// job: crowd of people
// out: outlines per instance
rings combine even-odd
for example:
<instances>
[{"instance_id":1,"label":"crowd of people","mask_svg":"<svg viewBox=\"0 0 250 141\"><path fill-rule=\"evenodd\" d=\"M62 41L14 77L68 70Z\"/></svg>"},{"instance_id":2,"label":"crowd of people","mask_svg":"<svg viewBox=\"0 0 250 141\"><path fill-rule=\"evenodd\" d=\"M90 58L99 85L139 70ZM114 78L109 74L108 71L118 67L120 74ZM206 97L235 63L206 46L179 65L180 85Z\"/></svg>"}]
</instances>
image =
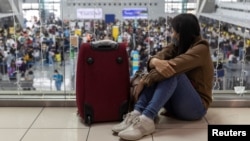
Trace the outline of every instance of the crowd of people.
<instances>
[{"instance_id":1,"label":"crowd of people","mask_svg":"<svg viewBox=\"0 0 250 141\"><path fill-rule=\"evenodd\" d=\"M242 61L246 58L242 58L250 55L250 44L249 33L247 28L243 27L239 28L242 30L238 31L239 27L233 25L229 23L221 22L203 17L200 20L202 29L203 37L207 39L209 41L210 45L210 47L215 50L213 50L214 55L215 59L217 56L215 55L220 54L222 54L221 59L230 63L232 62L232 58L238 61Z\"/></svg>"},{"instance_id":2,"label":"crowd of people","mask_svg":"<svg viewBox=\"0 0 250 141\"><path fill-rule=\"evenodd\" d=\"M112 127L112 131L124 140L137 140L156 131L154 121L159 111L163 106L167 112L162 114L183 120L199 120L205 115L212 101L212 95L214 76L214 68L218 70L218 62L223 63L236 63L243 60L243 54L247 55L249 49L242 37L213 27L206 23L200 23L196 16L192 14L180 14L173 18L163 18L161 17L156 20L137 19L136 21L132 20L116 21L112 23L106 23L100 20L97 21L89 20L91 28L87 29L84 26L80 27L78 23L79 21L75 21L73 26L67 22L58 22L54 20L47 26L40 25L39 21L34 22L33 26L22 29L16 30L14 34L6 33L6 28L0 32L0 53L1 75L7 74L10 81L20 81L16 74L20 74L20 80L32 81L34 78L34 65L44 65L53 66L57 62L64 67L67 58L66 56L79 49L81 44L85 42L91 42L105 39L114 40L118 42L126 42L128 54L135 50L139 52L139 70L148 71L148 74L141 79L135 91L138 98L132 111L128 113L122 122ZM64 77L60 74L58 69L54 69L52 76L56 89L60 92ZM78 45L74 47L71 43L71 35L77 36ZM113 34L113 26L119 26L119 33L116 35ZM132 62L134 56L129 56ZM80 34L75 32L76 30L80 31ZM246 54L243 53L246 48Z\"/></svg>"},{"instance_id":3,"label":"crowd of people","mask_svg":"<svg viewBox=\"0 0 250 141\"><path fill-rule=\"evenodd\" d=\"M132 20L118 21L114 23L106 23L103 21L90 21L92 26L95 24L95 27L93 27L89 30L87 30L83 27L80 28L76 21L74 27L70 27L69 23L65 23L65 25L58 25L62 22L52 22L45 26L40 25L40 22L36 20L31 27L21 28L23 29L18 29L13 33L9 33L9 28L5 27L1 28L0 35L0 68L1 76L7 74L10 80L17 80L16 76L17 72L21 74L21 77L24 77L27 71L33 68L33 66L39 62L43 61L45 65L53 66L55 62L60 62L63 66L64 59L66 54L70 52L70 35L75 35L73 30L81 30L81 34L77 35L79 40L79 47L82 42L89 42L97 40L108 39L115 40L115 38L112 34L112 28L115 24L120 26L120 34L117 40L119 42L127 42L129 52L135 49L140 52L141 60L145 60L146 54L151 52L147 49L149 48L153 49L152 52L156 52L162 48L166 43L166 37L165 32L166 28L166 24L164 18L160 20L153 20L149 21L145 20L138 20L138 24L136 28ZM148 30L146 25L150 25ZM72 49L77 50L77 46Z\"/></svg>"},{"instance_id":4,"label":"crowd of people","mask_svg":"<svg viewBox=\"0 0 250 141\"><path fill-rule=\"evenodd\" d=\"M80 21L74 21L74 27L69 21L53 20L45 25L40 25L40 21L35 17L32 26L28 26L25 28L16 29L15 33L10 33L8 27L2 27L0 31L0 76L7 74L10 80L16 80L17 72L21 74L21 78L25 78L29 70L33 71L33 66L41 62L39 65L43 64L50 66L54 66L55 62L59 63L62 67L64 65L65 57L66 56L71 53L71 50L77 51L78 48L70 46L70 36L73 35L78 36L78 46L80 47L81 43L105 39L110 39L119 42L127 42L129 55L134 49L139 52L140 61L139 70L145 70L147 61L149 55L153 55L160 51L164 47L171 42L171 27L170 23L172 19L171 17L165 18L160 17L155 20L139 19L135 21L133 20L125 20L121 21L117 20L112 23L105 23L104 20L89 20L90 28L85 28L83 23L80 27ZM212 56L215 61L220 60L232 62L238 61L243 59L243 49L244 43L243 38L233 33L225 33L225 31L221 31L204 22L200 24L202 36L209 41L211 49L214 52ZM113 35L113 26L119 26L119 35ZM223 52L223 59L219 58L217 55ZM80 31L80 34L76 34L76 30ZM132 55L129 59L133 60ZM250 49L248 46L246 50Z\"/></svg>"}]
</instances>

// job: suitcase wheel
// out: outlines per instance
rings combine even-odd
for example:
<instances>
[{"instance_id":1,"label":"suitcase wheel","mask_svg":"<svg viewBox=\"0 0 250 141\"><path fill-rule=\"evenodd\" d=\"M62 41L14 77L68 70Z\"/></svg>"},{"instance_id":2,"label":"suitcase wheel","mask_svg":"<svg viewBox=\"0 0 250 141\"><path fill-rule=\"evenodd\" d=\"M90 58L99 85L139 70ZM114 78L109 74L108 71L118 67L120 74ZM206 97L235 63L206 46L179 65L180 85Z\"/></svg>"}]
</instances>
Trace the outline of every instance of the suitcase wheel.
<instances>
[{"instance_id":1,"label":"suitcase wheel","mask_svg":"<svg viewBox=\"0 0 250 141\"><path fill-rule=\"evenodd\" d=\"M90 126L91 124L91 120L92 122L91 117L89 114L85 120L85 123Z\"/></svg>"},{"instance_id":2,"label":"suitcase wheel","mask_svg":"<svg viewBox=\"0 0 250 141\"><path fill-rule=\"evenodd\" d=\"M94 114L93 110L91 106L87 104L84 104L84 118L85 124L90 125L91 125L91 124L93 121Z\"/></svg>"}]
</instances>

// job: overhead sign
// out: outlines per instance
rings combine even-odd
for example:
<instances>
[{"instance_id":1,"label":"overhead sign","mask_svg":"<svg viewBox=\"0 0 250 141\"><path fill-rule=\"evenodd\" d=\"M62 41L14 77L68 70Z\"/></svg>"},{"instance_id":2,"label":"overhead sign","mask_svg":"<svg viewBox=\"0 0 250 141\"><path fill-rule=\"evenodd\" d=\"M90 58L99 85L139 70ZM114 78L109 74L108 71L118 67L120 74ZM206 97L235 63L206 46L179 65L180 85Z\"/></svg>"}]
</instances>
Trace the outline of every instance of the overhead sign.
<instances>
[{"instance_id":1,"label":"overhead sign","mask_svg":"<svg viewBox=\"0 0 250 141\"><path fill-rule=\"evenodd\" d=\"M103 17L103 12L101 8L80 8L82 9L77 9L77 18L80 19L102 19Z\"/></svg>"},{"instance_id":2,"label":"overhead sign","mask_svg":"<svg viewBox=\"0 0 250 141\"><path fill-rule=\"evenodd\" d=\"M105 14L105 23L115 23L115 14Z\"/></svg>"},{"instance_id":3,"label":"overhead sign","mask_svg":"<svg viewBox=\"0 0 250 141\"><path fill-rule=\"evenodd\" d=\"M125 19L135 19L133 18L142 19L147 19L148 17L148 12L147 8L124 8L122 11L122 17Z\"/></svg>"}]
</instances>

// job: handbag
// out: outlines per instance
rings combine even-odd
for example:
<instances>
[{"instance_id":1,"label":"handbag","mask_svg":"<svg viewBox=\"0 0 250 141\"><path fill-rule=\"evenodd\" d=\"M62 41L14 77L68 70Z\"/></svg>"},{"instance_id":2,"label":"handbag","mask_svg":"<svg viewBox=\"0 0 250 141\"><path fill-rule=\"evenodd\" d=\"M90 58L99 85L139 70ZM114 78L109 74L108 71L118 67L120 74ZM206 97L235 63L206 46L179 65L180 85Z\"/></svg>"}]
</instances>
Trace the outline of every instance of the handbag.
<instances>
[{"instance_id":1,"label":"handbag","mask_svg":"<svg viewBox=\"0 0 250 141\"><path fill-rule=\"evenodd\" d=\"M159 73L154 69L152 69L148 72L140 71L141 70L137 71L136 72L132 78L131 77L130 84L130 94L129 107L129 111L132 111L134 107L134 106L138 99L140 95L140 92L138 95L136 92L137 85L139 84L141 79L143 79L144 86L148 86L146 87L153 85L153 84L161 81L165 79L167 79Z\"/></svg>"},{"instance_id":2,"label":"handbag","mask_svg":"<svg viewBox=\"0 0 250 141\"><path fill-rule=\"evenodd\" d=\"M129 107L129 111L132 111L134 107L134 105L138 99L139 95L140 94L136 94L136 90L137 86L142 78L148 73L146 72L144 72L139 70L137 71L136 71L134 75L130 80L130 92Z\"/></svg>"}]
</instances>

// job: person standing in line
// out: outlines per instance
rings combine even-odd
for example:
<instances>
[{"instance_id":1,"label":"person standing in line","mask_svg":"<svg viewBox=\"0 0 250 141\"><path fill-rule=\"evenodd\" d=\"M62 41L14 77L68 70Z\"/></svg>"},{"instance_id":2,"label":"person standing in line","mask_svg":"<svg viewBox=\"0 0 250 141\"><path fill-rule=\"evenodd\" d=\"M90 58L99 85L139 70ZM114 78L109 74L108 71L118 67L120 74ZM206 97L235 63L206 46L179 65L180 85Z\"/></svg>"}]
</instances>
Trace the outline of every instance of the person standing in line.
<instances>
[{"instance_id":1,"label":"person standing in line","mask_svg":"<svg viewBox=\"0 0 250 141\"><path fill-rule=\"evenodd\" d=\"M155 78L142 78L135 91L140 96L135 104L133 111L128 113L122 122L112 127L112 131L117 134L121 139L130 140L136 140L140 139L144 136L151 134L155 131L155 125L154 120L157 116L160 109L165 107L166 111L166 115L182 120L198 120L204 117L212 101L212 95L214 71L213 64L209 48L209 43L200 36L200 28L198 20L196 16L192 14L185 14L187 13L178 15L172 19L171 24L172 28L171 43L155 55L149 58L147 65L148 71L156 70L164 79L151 84L147 83ZM161 56L166 56L169 50L173 50L171 60Z\"/></svg>"},{"instance_id":2,"label":"person standing in line","mask_svg":"<svg viewBox=\"0 0 250 141\"><path fill-rule=\"evenodd\" d=\"M61 91L61 86L63 81L63 77L62 74L59 73L57 69L55 69L54 72L53 78L55 81L56 90Z\"/></svg>"},{"instance_id":3,"label":"person standing in line","mask_svg":"<svg viewBox=\"0 0 250 141\"><path fill-rule=\"evenodd\" d=\"M10 65L7 69L9 78L9 80L14 81L18 80L17 79L17 69L16 64L14 59L12 59Z\"/></svg>"}]
</instances>

